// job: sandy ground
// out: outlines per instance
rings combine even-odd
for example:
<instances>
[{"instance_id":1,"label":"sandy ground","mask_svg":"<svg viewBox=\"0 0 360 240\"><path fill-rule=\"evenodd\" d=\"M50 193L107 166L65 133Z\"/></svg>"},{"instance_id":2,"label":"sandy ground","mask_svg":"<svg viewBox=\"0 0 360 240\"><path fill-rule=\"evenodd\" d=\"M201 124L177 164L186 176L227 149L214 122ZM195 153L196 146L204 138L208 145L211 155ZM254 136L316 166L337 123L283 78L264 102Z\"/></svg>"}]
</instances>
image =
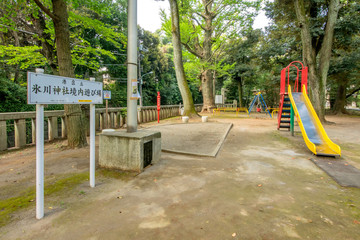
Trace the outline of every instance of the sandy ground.
<instances>
[{"instance_id":1,"label":"sandy ground","mask_svg":"<svg viewBox=\"0 0 360 240\"><path fill-rule=\"evenodd\" d=\"M86 181L65 195L57 196L50 201L45 200L45 219L36 220L34 207L18 212L13 216L14 221L0 229L0 239L252 239L360 239L360 189L340 187L329 177L308 159L315 158L307 149L297 128L294 138L286 131L276 131L276 122L261 115L255 115L251 118L228 116L211 117L209 122L233 123L232 127L216 158L208 157L185 156L179 154L163 153L159 163L150 167L129 181L107 178L97 179L97 186L91 189ZM0 199L15 196L24 188L35 185L35 150L33 146L25 149L0 154ZM47 177L88 171L89 148L68 150L63 147L65 141L59 141L45 146L45 170ZM327 120L336 123L324 126L330 138L342 147L343 159L360 169L360 118L328 116ZM164 126L181 121L177 118L162 122ZM154 122L141 127L156 126ZM86 193L80 196L79 191ZM177 141L173 138L168 141Z\"/></svg>"},{"instance_id":2,"label":"sandy ground","mask_svg":"<svg viewBox=\"0 0 360 240\"><path fill-rule=\"evenodd\" d=\"M204 123L200 122L194 122L196 123L180 124L173 124L149 127L148 129L154 131L161 132L162 139L161 143L161 147L163 151L175 153L190 154L200 156L208 156L215 157L227 136L233 125L229 123L212 122L208 122Z\"/></svg>"}]
</instances>

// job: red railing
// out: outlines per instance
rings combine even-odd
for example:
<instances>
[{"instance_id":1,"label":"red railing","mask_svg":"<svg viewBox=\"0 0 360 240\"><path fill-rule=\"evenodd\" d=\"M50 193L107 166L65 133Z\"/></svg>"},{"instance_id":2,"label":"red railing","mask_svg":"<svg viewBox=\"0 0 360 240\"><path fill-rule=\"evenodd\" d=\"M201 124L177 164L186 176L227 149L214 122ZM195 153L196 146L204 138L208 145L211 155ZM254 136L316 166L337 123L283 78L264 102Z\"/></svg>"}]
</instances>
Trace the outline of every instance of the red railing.
<instances>
[{"instance_id":1,"label":"red railing","mask_svg":"<svg viewBox=\"0 0 360 240\"><path fill-rule=\"evenodd\" d=\"M290 83L290 67L295 67L297 71L297 75L296 79L294 83L294 92L299 92L299 77L301 73L301 81L300 92L304 84L307 92L307 87L308 79L307 81L308 73L308 68L303 65L300 61L292 61L288 66L281 70L280 89L280 100L278 116L278 129L280 128L280 124L283 107L284 102L284 98L287 93L288 86ZM295 65L296 63L301 65L301 69L300 69ZM286 82L286 76L287 78L287 85Z\"/></svg>"}]
</instances>

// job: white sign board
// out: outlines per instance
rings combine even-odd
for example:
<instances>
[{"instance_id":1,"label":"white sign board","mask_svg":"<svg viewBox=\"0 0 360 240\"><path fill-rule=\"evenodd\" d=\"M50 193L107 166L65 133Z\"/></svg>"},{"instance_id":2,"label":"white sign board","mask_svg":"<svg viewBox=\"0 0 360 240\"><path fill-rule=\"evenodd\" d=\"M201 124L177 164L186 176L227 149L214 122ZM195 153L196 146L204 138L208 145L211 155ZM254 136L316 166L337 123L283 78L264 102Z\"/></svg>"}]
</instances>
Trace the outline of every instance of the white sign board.
<instances>
[{"instance_id":1,"label":"white sign board","mask_svg":"<svg viewBox=\"0 0 360 240\"><path fill-rule=\"evenodd\" d=\"M72 78L43 74L28 72L27 92L28 94L28 104L103 104L103 84L100 82L96 82Z\"/></svg>"},{"instance_id":2,"label":"white sign board","mask_svg":"<svg viewBox=\"0 0 360 240\"><path fill-rule=\"evenodd\" d=\"M224 103L223 100L223 96L221 95L215 95L215 104L223 104Z\"/></svg>"}]
</instances>

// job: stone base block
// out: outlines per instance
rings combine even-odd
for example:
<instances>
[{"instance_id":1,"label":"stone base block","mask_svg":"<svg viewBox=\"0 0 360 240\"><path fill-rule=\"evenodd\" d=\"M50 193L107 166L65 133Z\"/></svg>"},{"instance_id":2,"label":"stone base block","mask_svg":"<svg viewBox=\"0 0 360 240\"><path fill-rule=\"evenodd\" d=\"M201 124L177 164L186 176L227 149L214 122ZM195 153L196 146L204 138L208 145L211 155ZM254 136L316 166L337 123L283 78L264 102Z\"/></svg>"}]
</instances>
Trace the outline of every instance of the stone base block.
<instances>
[{"instance_id":1,"label":"stone base block","mask_svg":"<svg viewBox=\"0 0 360 240\"><path fill-rule=\"evenodd\" d=\"M161 152L161 133L147 130L140 130L133 133L129 133L125 131L104 132L100 134L99 147L99 163L100 167L141 172L149 163L154 164L160 160Z\"/></svg>"},{"instance_id":2,"label":"stone base block","mask_svg":"<svg viewBox=\"0 0 360 240\"><path fill-rule=\"evenodd\" d=\"M188 123L189 121L189 117L187 116L183 116L182 119L183 124L184 123Z\"/></svg>"}]
</instances>

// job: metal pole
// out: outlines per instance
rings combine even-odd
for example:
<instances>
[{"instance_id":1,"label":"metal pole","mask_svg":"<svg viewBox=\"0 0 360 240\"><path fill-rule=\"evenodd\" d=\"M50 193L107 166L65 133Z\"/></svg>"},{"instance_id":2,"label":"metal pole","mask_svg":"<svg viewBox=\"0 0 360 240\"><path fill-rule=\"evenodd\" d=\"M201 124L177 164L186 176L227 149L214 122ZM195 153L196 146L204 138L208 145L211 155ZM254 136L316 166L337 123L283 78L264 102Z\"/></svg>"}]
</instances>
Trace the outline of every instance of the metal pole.
<instances>
[{"instance_id":1,"label":"metal pole","mask_svg":"<svg viewBox=\"0 0 360 240\"><path fill-rule=\"evenodd\" d=\"M90 174L90 185L91 187L95 187L95 104L90 104ZM90 81L95 81L95 78L90 78Z\"/></svg>"},{"instance_id":2,"label":"metal pole","mask_svg":"<svg viewBox=\"0 0 360 240\"><path fill-rule=\"evenodd\" d=\"M290 127L291 135L294 136L294 112L293 107L294 106L290 105Z\"/></svg>"},{"instance_id":3,"label":"metal pole","mask_svg":"<svg viewBox=\"0 0 360 240\"><path fill-rule=\"evenodd\" d=\"M44 105L40 104L36 104L36 218L41 220L44 216ZM35 73L44 73L44 69L36 68Z\"/></svg>"},{"instance_id":4,"label":"metal pole","mask_svg":"<svg viewBox=\"0 0 360 240\"><path fill-rule=\"evenodd\" d=\"M36 218L38 219L42 219L44 215L44 105L40 104L37 104L36 107Z\"/></svg>"},{"instance_id":5,"label":"metal pole","mask_svg":"<svg viewBox=\"0 0 360 240\"><path fill-rule=\"evenodd\" d=\"M137 132L137 100L131 99L132 91L132 80L137 80L137 20L137 0L128 0L128 35L127 66L127 97L127 132Z\"/></svg>"}]
</instances>

